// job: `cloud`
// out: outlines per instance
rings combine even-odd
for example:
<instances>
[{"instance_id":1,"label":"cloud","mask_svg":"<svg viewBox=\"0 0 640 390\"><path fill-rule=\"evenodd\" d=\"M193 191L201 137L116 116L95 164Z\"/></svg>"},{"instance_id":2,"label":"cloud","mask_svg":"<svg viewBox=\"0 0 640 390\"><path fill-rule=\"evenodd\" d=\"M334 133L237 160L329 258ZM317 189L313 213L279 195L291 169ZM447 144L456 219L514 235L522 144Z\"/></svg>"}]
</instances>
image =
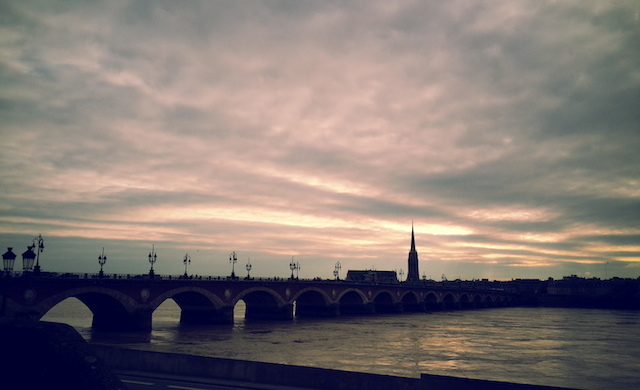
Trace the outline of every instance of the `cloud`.
<instances>
[{"instance_id":1,"label":"cloud","mask_svg":"<svg viewBox=\"0 0 640 390\"><path fill-rule=\"evenodd\" d=\"M441 268L431 275L472 267L469 275L499 278L562 276L561 272L598 274L587 264L622 261L631 264L640 261L636 248L626 242L639 234L636 224L640 194L637 172L640 165L637 104L640 89L637 8L634 2L603 3L596 1L541 2L303 2L114 2L106 3L28 2L2 4L0 35L0 133L2 137L0 231L8 240L40 233L66 242L105 239L132 250L155 240L178 252L189 247L215 251L220 258L239 247L276 265L280 256L305 256L310 276L329 275L338 257L349 267L405 268L410 223L414 220L424 269ZM60 253L59 269L82 264ZM637 269L618 267L620 275L637 277ZM179 263L165 272L179 272Z\"/></svg>"}]
</instances>

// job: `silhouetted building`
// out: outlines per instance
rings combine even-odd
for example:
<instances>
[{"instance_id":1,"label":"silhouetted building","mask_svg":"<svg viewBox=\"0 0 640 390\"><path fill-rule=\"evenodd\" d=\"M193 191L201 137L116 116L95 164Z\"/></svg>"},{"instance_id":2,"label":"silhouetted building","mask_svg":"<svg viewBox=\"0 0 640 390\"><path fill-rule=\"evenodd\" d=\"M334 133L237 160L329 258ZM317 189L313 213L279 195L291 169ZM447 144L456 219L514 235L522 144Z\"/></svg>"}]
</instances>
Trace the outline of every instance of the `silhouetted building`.
<instances>
[{"instance_id":1,"label":"silhouetted building","mask_svg":"<svg viewBox=\"0 0 640 390\"><path fill-rule=\"evenodd\" d=\"M408 255L408 272L406 282L414 282L419 281L420 277L419 278L418 255L415 246L415 242L413 225L412 223L411 242L411 246L410 251Z\"/></svg>"},{"instance_id":2,"label":"silhouetted building","mask_svg":"<svg viewBox=\"0 0 640 390\"><path fill-rule=\"evenodd\" d=\"M387 271L365 270L348 270L346 280L348 281L368 283L398 283L397 274L395 271Z\"/></svg>"}]
</instances>

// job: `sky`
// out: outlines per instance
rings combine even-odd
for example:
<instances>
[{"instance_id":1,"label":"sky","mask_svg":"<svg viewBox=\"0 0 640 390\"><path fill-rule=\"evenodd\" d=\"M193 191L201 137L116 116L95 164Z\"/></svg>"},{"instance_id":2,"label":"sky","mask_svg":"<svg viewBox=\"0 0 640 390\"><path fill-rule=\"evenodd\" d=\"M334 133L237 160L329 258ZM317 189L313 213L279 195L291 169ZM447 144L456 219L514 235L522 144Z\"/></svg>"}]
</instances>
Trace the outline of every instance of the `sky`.
<instances>
[{"instance_id":1,"label":"sky","mask_svg":"<svg viewBox=\"0 0 640 390\"><path fill-rule=\"evenodd\" d=\"M97 273L99 256L105 247L107 273L147 273L152 246L157 254L156 274L183 274L185 253L191 257L190 275L246 275L246 262L252 263L251 276L289 276L291 260L300 265L299 278L332 278L337 261L342 279L349 269L395 270L405 275L413 225L421 275L434 280L535 278L640 276L640 2L628 0L432 1L19 1L0 0L0 248L12 247L19 256L39 233L46 246L39 259L43 271ZM238 264L228 262L231 251L237 254Z\"/></svg>"}]
</instances>

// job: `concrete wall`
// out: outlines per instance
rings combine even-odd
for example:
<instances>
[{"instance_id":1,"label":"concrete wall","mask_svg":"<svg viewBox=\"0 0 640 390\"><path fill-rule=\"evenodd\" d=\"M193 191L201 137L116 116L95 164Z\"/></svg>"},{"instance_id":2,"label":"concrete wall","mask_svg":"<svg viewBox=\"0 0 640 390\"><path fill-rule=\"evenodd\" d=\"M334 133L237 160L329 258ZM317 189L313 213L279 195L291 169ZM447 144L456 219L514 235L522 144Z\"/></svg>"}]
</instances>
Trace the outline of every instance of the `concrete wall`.
<instances>
[{"instance_id":1,"label":"concrete wall","mask_svg":"<svg viewBox=\"0 0 640 390\"><path fill-rule=\"evenodd\" d=\"M462 389L495 390L548 390L560 388L489 381L423 374L421 378L412 378L362 373L317 368L227 359L133 350L107 346L94 346L94 350L113 368L118 369L167 374L225 379L285 386L295 386L314 389L351 390L381 390L385 389L402 390L451 390Z\"/></svg>"},{"instance_id":2,"label":"concrete wall","mask_svg":"<svg viewBox=\"0 0 640 390\"><path fill-rule=\"evenodd\" d=\"M469 389L476 390L557 390L562 388L555 387L541 386L503 382L483 380L426 374L421 374L422 385L421 389L428 390L456 390L458 389L465 390Z\"/></svg>"},{"instance_id":3,"label":"concrete wall","mask_svg":"<svg viewBox=\"0 0 640 390\"><path fill-rule=\"evenodd\" d=\"M317 389L355 390L360 389L370 389L419 390L420 379L367 374L316 368L257 362L186 355L133 350L102 346L94 346L94 350L112 367L118 369L153 372L167 374L217 378L287 386L299 386Z\"/></svg>"}]
</instances>

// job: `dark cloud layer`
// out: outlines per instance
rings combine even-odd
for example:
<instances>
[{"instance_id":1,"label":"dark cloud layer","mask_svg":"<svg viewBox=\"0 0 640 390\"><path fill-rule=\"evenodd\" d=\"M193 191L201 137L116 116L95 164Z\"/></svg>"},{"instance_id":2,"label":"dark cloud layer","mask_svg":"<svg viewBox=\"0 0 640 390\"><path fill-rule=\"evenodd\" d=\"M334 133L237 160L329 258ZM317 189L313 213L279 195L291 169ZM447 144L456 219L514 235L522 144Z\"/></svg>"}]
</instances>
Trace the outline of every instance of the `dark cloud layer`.
<instances>
[{"instance_id":1,"label":"dark cloud layer","mask_svg":"<svg viewBox=\"0 0 640 390\"><path fill-rule=\"evenodd\" d=\"M0 1L0 164L0 236L5 246L22 246L40 232L46 237L51 269L93 271L99 247L108 247L114 272L144 272L146 248L155 243L165 255L158 272L179 273L184 252L191 252L199 273L225 274L228 252L235 250L252 259L258 275L286 275L291 255L299 259L307 276L330 277L336 260L348 268L404 269L413 220L424 272L428 277L500 278L561 276L570 273L585 276L620 276L637 277L640 271L640 183L637 173L640 169L640 9L633 1L540 1L302 2L298 1L238 2L113 1L108 3Z\"/></svg>"}]
</instances>

